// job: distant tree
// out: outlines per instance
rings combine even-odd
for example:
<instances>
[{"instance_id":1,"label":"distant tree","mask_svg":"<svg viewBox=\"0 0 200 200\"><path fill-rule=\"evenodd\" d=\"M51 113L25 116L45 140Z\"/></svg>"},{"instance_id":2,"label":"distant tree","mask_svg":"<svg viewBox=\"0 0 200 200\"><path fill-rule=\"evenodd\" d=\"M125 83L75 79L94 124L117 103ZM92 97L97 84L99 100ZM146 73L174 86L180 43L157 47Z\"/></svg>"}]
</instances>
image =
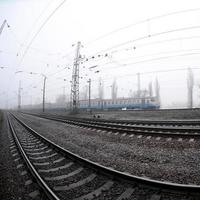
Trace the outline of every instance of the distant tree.
<instances>
[{"instance_id":1,"label":"distant tree","mask_svg":"<svg viewBox=\"0 0 200 200\"><path fill-rule=\"evenodd\" d=\"M104 85L102 80L100 77L99 82L99 89L98 87L99 93L99 99L103 99L104 97Z\"/></svg>"},{"instance_id":2,"label":"distant tree","mask_svg":"<svg viewBox=\"0 0 200 200\"><path fill-rule=\"evenodd\" d=\"M116 81L117 80L114 80L112 85L112 89L111 92L112 90L111 96L112 100L118 99L117 98L117 93L118 87Z\"/></svg>"},{"instance_id":3,"label":"distant tree","mask_svg":"<svg viewBox=\"0 0 200 200\"><path fill-rule=\"evenodd\" d=\"M130 88L128 95L128 97L133 98L133 92Z\"/></svg>"},{"instance_id":4,"label":"distant tree","mask_svg":"<svg viewBox=\"0 0 200 200\"><path fill-rule=\"evenodd\" d=\"M88 86L87 85L83 87L83 90L80 94L80 99L85 100L89 99L88 98Z\"/></svg>"},{"instance_id":5,"label":"distant tree","mask_svg":"<svg viewBox=\"0 0 200 200\"><path fill-rule=\"evenodd\" d=\"M156 77L155 86L155 92L156 100L159 105L161 104L160 95L160 86L157 78Z\"/></svg>"},{"instance_id":6,"label":"distant tree","mask_svg":"<svg viewBox=\"0 0 200 200\"><path fill-rule=\"evenodd\" d=\"M193 94L194 80L193 73L191 68L188 68L187 84L188 92L188 108L192 108L193 106Z\"/></svg>"},{"instance_id":7,"label":"distant tree","mask_svg":"<svg viewBox=\"0 0 200 200\"><path fill-rule=\"evenodd\" d=\"M140 90L140 97L143 98L147 97L149 93L149 91L145 89L144 90Z\"/></svg>"},{"instance_id":8,"label":"distant tree","mask_svg":"<svg viewBox=\"0 0 200 200\"><path fill-rule=\"evenodd\" d=\"M152 82L150 82L148 88L149 96L153 96L153 93Z\"/></svg>"}]
</instances>

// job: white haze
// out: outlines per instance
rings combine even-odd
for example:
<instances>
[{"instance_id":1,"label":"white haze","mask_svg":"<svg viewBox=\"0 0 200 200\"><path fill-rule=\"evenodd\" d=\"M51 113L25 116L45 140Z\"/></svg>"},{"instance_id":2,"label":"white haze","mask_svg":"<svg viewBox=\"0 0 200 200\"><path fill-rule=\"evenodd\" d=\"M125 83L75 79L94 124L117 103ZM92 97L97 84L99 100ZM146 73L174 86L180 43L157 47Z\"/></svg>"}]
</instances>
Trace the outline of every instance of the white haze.
<instances>
[{"instance_id":1,"label":"white haze","mask_svg":"<svg viewBox=\"0 0 200 200\"><path fill-rule=\"evenodd\" d=\"M29 48L27 48L30 42L46 19L52 12L62 1L58 0L0 0L0 25L6 19L11 28L5 26L0 38L0 67L6 67L0 70L0 108L13 108L17 106L17 95L20 79L22 90L22 105L41 103L42 99L42 90L43 78L40 73L47 75L47 102L55 102L57 96L61 94L65 91L68 96L70 95L70 82L72 74L72 67L75 54L75 45L79 40L82 43L81 54L87 58L91 56L95 56L95 58L83 63L80 67L80 76L83 77L80 81L80 94L84 89L88 79L92 78L92 98L98 97L98 81L100 76L104 82L104 88L105 98L110 98L111 92L111 84L115 78L118 86L118 96L123 97L128 96L129 92L137 89L137 73L141 73L141 89L148 88L148 82L154 82L157 77L160 84L160 88L162 107L185 107L187 104L187 67L193 68L194 78L194 107L200 106L200 92L199 88L200 80L200 26L200 2L197 0L139 0L135 1L131 0L67 0L62 6L45 25L35 39ZM151 37L133 42L110 50L104 51L110 47L145 36L177 29L185 28L187 27L197 27L180 31L176 31ZM143 23L129 27L113 33L97 40L95 39L115 30L144 20L147 20ZM150 18L184 10L189 11L153 19ZM93 70L89 70L89 67L96 66ZM103 57L107 52L109 56ZM18 71L24 71L20 73L14 73ZM38 74L30 74L31 71ZM170 71L176 69L176 71Z\"/></svg>"}]
</instances>

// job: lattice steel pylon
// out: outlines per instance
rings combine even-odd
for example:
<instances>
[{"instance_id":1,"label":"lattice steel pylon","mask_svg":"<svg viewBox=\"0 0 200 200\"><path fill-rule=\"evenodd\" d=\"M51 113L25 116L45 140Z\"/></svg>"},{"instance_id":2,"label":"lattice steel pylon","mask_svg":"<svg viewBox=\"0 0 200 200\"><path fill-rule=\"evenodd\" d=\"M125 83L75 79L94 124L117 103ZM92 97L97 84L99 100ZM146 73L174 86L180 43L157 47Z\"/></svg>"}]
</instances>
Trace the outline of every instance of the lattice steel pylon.
<instances>
[{"instance_id":1,"label":"lattice steel pylon","mask_svg":"<svg viewBox=\"0 0 200 200\"><path fill-rule=\"evenodd\" d=\"M77 45L76 53L73 67L72 76L71 89L70 104L71 110L73 113L77 113L79 108L79 65L81 58L80 52L81 42L78 42Z\"/></svg>"}]
</instances>

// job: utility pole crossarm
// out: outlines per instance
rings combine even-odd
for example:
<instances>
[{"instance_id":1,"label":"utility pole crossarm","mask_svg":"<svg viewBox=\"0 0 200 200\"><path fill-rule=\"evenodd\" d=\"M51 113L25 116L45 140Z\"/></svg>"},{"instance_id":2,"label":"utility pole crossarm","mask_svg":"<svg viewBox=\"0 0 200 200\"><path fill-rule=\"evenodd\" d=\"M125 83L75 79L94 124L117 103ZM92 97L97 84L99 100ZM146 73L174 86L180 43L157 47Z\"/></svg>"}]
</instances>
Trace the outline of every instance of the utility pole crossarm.
<instances>
[{"instance_id":1,"label":"utility pole crossarm","mask_svg":"<svg viewBox=\"0 0 200 200\"><path fill-rule=\"evenodd\" d=\"M0 28L0 36L2 32L7 21L5 19Z\"/></svg>"}]
</instances>

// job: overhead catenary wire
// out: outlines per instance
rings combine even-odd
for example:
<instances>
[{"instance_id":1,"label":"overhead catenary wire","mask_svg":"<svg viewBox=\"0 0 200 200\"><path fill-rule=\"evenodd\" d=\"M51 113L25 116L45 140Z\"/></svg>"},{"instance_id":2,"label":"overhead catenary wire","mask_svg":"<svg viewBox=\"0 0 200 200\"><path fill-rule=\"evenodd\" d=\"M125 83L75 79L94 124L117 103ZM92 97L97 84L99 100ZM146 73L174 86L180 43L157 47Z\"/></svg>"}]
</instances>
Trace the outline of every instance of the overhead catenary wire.
<instances>
[{"instance_id":1,"label":"overhead catenary wire","mask_svg":"<svg viewBox=\"0 0 200 200\"><path fill-rule=\"evenodd\" d=\"M36 38L43 28L51 18L56 12L67 0L63 0L51 13L42 24L34 35L30 42L28 44L20 60L19 64L20 66L23 61L29 49L33 42Z\"/></svg>"},{"instance_id":2,"label":"overhead catenary wire","mask_svg":"<svg viewBox=\"0 0 200 200\"><path fill-rule=\"evenodd\" d=\"M51 1L47 3L42 11L36 19L32 25L31 28L27 33L25 37L24 42L21 43L24 44L25 44L25 42L28 38L31 33L33 28L37 23L40 19L41 17L50 5L53 1L51 0ZM19 54L21 51L22 46L21 45L18 51Z\"/></svg>"},{"instance_id":3,"label":"overhead catenary wire","mask_svg":"<svg viewBox=\"0 0 200 200\"><path fill-rule=\"evenodd\" d=\"M132 40L129 40L125 42L118 44L112 46L97 52L87 57L89 58L95 55L100 54L103 52L108 54L108 50L109 51L113 49L117 49L119 47L124 46L130 43L132 43L143 40L154 37L161 36L165 34L169 34L170 33L183 31L196 29L200 29L200 25L196 26L194 26L184 27L176 29L172 29L165 31L161 32L153 33L150 35L148 34L137 38Z\"/></svg>"},{"instance_id":4,"label":"overhead catenary wire","mask_svg":"<svg viewBox=\"0 0 200 200\"><path fill-rule=\"evenodd\" d=\"M120 62L125 61L129 59L118 60L120 61L115 60L107 62L108 63L98 64L96 69L101 70L101 67L111 64L118 64L119 62L119 66L109 67L103 69L104 71L107 70L115 69L123 67L125 67L135 64L150 62L155 61L177 57L187 56L198 55L200 54L200 52L195 52L197 53L185 53L177 55L167 56L153 58L137 61L129 63L122 63ZM184 50L176 51L172 52L173 53L176 52L193 51L200 50L200 49L191 49L189 50ZM145 55L147 56L158 55L162 53L157 53L159 54L155 54ZM139 56L141 57L136 57L134 58L133 56L133 59L138 58L144 57L145 56ZM164 53L171 53L171 52L163 52Z\"/></svg>"},{"instance_id":5,"label":"overhead catenary wire","mask_svg":"<svg viewBox=\"0 0 200 200\"><path fill-rule=\"evenodd\" d=\"M89 45L95 42L111 35L118 32L131 27L134 26L144 23L154 20L162 18L169 16L175 15L183 13L192 12L199 11L200 9L200 8L191 8L193 9L189 9L178 11L172 12L161 15L156 16L143 20L127 25L120 28L116 29L112 31L102 35L93 40L86 42L85 45Z\"/></svg>"},{"instance_id":6,"label":"overhead catenary wire","mask_svg":"<svg viewBox=\"0 0 200 200\"><path fill-rule=\"evenodd\" d=\"M52 72L52 74L56 74L61 72L67 68L63 68L62 70L59 70L58 72L55 72L54 73ZM147 60L144 60L143 62L149 62ZM197 10L197 9L190 9L190 10ZM49 73L49 76L51 76L51 74ZM137 46L138 49L139 45ZM31 47L28 48L31 49ZM152 19L151 17L150 19ZM164 59L163 57L162 59ZM52 75L53 77L54 75ZM160 58L157 58L160 59ZM185 12L183 11L183 12ZM59 71L61 71L59 72ZM164 16L164 15L163 15ZM148 19L149 20L149 19ZM155 42L156 43L156 42ZM141 45L142 46L142 45ZM131 64L131 63L130 64ZM122 65L123 65L123 64Z\"/></svg>"},{"instance_id":7,"label":"overhead catenary wire","mask_svg":"<svg viewBox=\"0 0 200 200\"><path fill-rule=\"evenodd\" d=\"M122 75L115 76L115 78L122 78L132 76L137 76L138 74L139 73L141 75L153 74L162 73L172 72L179 71L184 71L188 70L188 67L185 67L183 68L167 69L162 70L158 70L143 72L131 73L126 74ZM197 69L195 70L200 70L200 67L191 67L189 68L193 70ZM109 80L111 79L111 77L108 77L101 80L104 80L102 81ZM94 82L100 81L99 80L99 78L95 79L90 80Z\"/></svg>"},{"instance_id":8,"label":"overhead catenary wire","mask_svg":"<svg viewBox=\"0 0 200 200\"><path fill-rule=\"evenodd\" d=\"M136 49L141 48L152 45L165 43L177 41L189 40L196 39L200 39L200 36L191 36L189 37L182 37L174 38L163 40L156 41L152 42L148 42L143 44L139 44L135 45L135 48L131 46L129 47L119 49L115 50L114 50L110 53L108 54L112 56L113 55L119 53L123 51L129 51L138 50ZM97 57L98 59L99 60L95 59L95 61L101 60L103 58L101 57ZM87 61L89 61L93 60L91 59L89 60ZM84 63L86 62L85 60Z\"/></svg>"}]
</instances>

